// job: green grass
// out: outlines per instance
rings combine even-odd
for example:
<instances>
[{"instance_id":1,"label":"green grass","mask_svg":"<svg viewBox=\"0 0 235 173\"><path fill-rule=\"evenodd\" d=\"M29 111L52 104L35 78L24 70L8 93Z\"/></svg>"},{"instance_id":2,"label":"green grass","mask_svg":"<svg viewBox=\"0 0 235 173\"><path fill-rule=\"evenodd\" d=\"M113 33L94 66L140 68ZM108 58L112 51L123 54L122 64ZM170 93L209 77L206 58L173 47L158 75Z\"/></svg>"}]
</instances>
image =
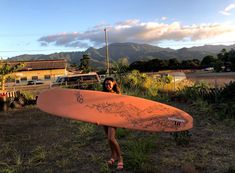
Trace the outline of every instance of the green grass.
<instances>
[{"instance_id":1,"label":"green grass","mask_svg":"<svg viewBox=\"0 0 235 173\"><path fill-rule=\"evenodd\" d=\"M155 134L151 134L139 132L140 133L135 133L129 134L126 138L125 137L126 141L121 143L124 155L124 159L127 171L128 170L132 170L135 172L150 172L156 170L155 166L152 164L151 159L151 154L155 152L156 148L157 135Z\"/></svg>"},{"instance_id":2,"label":"green grass","mask_svg":"<svg viewBox=\"0 0 235 173\"><path fill-rule=\"evenodd\" d=\"M57 117L44 113L33 107L27 107L20 110L12 110L8 112L0 112L0 173L43 172L66 172L70 173L75 172L102 172L104 173L115 172L115 168L108 168L106 162L110 157L110 151L106 136L102 127L95 125ZM192 135L190 141L187 145L178 145L169 133L150 133L117 128L117 136L124 158L125 169L123 172L133 173L134 172L157 172L161 173L190 171L195 170L199 172L211 172L216 173L225 172L230 172L234 170L234 144L235 140L233 137L235 132L233 132L235 121L226 119L222 121L213 118L210 112L214 111L202 102L199 102L194 105L190 105L172 102L167 102L170 104L186 111L194 117L194 127L190 132Z\"/></svg>"},{"instance_id":3,"label":"green grass","mask_svg":"<svg viewBox=\"0 0 235 173\"><path fill-rule=\"evenodd\" d=\"M38 146L31 152L31 157L29 159L29 164L35 165L36 166L41 164L46 160L47 152L45 148L46 147Z\"/></svg>"}]
</instances>

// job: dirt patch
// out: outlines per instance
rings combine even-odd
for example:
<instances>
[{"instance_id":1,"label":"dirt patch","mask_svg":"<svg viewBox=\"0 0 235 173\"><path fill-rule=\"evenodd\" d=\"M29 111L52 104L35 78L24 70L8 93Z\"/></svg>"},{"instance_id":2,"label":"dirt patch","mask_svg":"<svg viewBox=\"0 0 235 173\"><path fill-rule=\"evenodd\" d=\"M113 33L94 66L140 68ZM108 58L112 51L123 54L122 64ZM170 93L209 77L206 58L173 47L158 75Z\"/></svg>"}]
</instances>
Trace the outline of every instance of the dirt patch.
<instances>
[{"instance_id":1,"label":"dirt patch","mask_svg":"<svg viewBox=\"0 0 235 173\"><path fill-rule=\"evenodd\" d=\"M235 81L235 74L234 72L224 73L210 73L203 72L199 73L190 73L186 74L187 78L188 79L197 82L204 82L208 84L212 87L222 87L226 84L231 83L229 82Z\"/></svg>"}]
</instances>

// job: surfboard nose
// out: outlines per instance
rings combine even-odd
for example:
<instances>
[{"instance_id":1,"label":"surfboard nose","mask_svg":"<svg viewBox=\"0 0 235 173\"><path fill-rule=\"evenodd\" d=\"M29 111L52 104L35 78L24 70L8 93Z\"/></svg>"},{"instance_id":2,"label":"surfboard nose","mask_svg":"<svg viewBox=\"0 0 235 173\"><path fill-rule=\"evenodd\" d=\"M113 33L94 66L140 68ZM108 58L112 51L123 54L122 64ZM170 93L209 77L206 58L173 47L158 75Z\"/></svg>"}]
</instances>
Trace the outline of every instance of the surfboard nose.
<instances>
[{"instance_id":1,"label":"surfboard nose","mask_svg":"<svg viewBox=\"0 0 235 173\"><path fill-rule=\"evenodd\" d=\"M185 115L183 116L185 116L187 120L184 127L184 130L188 130L193 128L193 117L187 113L185 111Z\"/></svg>"}]
</instances>

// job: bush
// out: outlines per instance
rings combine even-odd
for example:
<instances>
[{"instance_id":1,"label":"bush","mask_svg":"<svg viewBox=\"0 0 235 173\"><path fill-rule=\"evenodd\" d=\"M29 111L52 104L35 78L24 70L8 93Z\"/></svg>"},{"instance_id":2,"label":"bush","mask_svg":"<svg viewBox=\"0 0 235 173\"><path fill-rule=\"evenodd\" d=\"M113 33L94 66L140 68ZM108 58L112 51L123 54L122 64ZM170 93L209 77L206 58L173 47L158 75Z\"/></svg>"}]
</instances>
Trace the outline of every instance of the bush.
<instances>
[{"instance_id":1,"label":"bush","mask_svg":"<svg viewBox=\"0 0 235 173\"><path fill-rule=\"evenodd\" d=\"M36 102L36 96L31 93L32 92L26 91L21 91L19 97L14 100L23 101L23 99L26 105L31 104L35 104Z\"/></svg>"},{"instance_id":2,"label":"bush","mask_svg":"<svg viewBox=\"0 0 235 173\"><path fill-rule=\"evenodd\" d=\"M166 76L161 77L161 82L163 82L167 84L170 84L173 80L173 76L168 75Z\"/></svg>"},{"instance_id":3,"label":"bush","mask_svg":"<svg viewBox=\"0 0 235 173\"><path fill-rule=\"evenodd\" d=\"M220 102L235 102L235 81L232 82L228 83L230 84L226 84L222 91L221 90L220 97Z\"/></svg>"},{"instance_id":4,"label":"bush","mask_svg":"<svg viewBox=\"0 0 235 173\"><path fill-rule=\"evenodd\" d=\"M198 99L201 99L202 98L204 93L207 93L208 89L209 91L209 86L204 83L196 83L192 86L186 87L181 90L178 92L178 96L180 96L187 100L190 99L190 100L194 100L194 101Z\"/></svg>"},{"instance_id":5,"label":"bush","mask_svg":"<svg viewBox=\"0 0 235 173\"><path fill-rule=\"evenodd\" d=\"M124 89L125 87L126 91L128 91L132 93L132 95L143 95L153 97L151 96L156 96L158 93L158 89L159 83L152 77L148 76L144 73L141 73L137 70L133 70L131 73L126 76L125 77L123 82L122 84Z\"/></svg>"},{"instance_id":6,"label":"bush","mask_svg":"<svg viewBox=\"0 0 235 173\"><path fill-rule=\"evenodd\" d=\"M226 87L222 88L210 88L206 85L202 83L196 84L191 87L186 87L180 91L179 92L177 96L183 98L187 103L189 99L193 104L194 105L198 103L202 103L201 105L197 106L199 110L200 110L205 113L209 110L214 110L209 112L221 120L226 119L234 119L235 117L235 82L231 82L228 84L224 86Z\"/></svg>"}]
</instances>

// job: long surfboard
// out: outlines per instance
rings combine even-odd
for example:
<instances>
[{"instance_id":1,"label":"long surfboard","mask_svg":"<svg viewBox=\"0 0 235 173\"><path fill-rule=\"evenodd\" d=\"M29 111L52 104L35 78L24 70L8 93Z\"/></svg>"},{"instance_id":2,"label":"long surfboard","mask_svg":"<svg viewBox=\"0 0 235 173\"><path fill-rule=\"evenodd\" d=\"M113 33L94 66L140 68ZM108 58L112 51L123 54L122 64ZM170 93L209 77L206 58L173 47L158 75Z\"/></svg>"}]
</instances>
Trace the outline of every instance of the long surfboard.
<instances>
[{"instance_id":1,"label":"long surfboard","mask_svg":"<svg viewBox=\"0 0 235 173\"><path fill-rule=\"evenodd\" d=\"M76 120L108 126L132 129L136 130L156 132L174 132L187 130L193 128L193 118L187 113L181 110L171 106L157 102L137 97L111 93L96 91L85 90L69 89L56 88L43 91L38 95L37 104L38 108L43 111L51 114Z\"/></svg>"}]
</instances>

